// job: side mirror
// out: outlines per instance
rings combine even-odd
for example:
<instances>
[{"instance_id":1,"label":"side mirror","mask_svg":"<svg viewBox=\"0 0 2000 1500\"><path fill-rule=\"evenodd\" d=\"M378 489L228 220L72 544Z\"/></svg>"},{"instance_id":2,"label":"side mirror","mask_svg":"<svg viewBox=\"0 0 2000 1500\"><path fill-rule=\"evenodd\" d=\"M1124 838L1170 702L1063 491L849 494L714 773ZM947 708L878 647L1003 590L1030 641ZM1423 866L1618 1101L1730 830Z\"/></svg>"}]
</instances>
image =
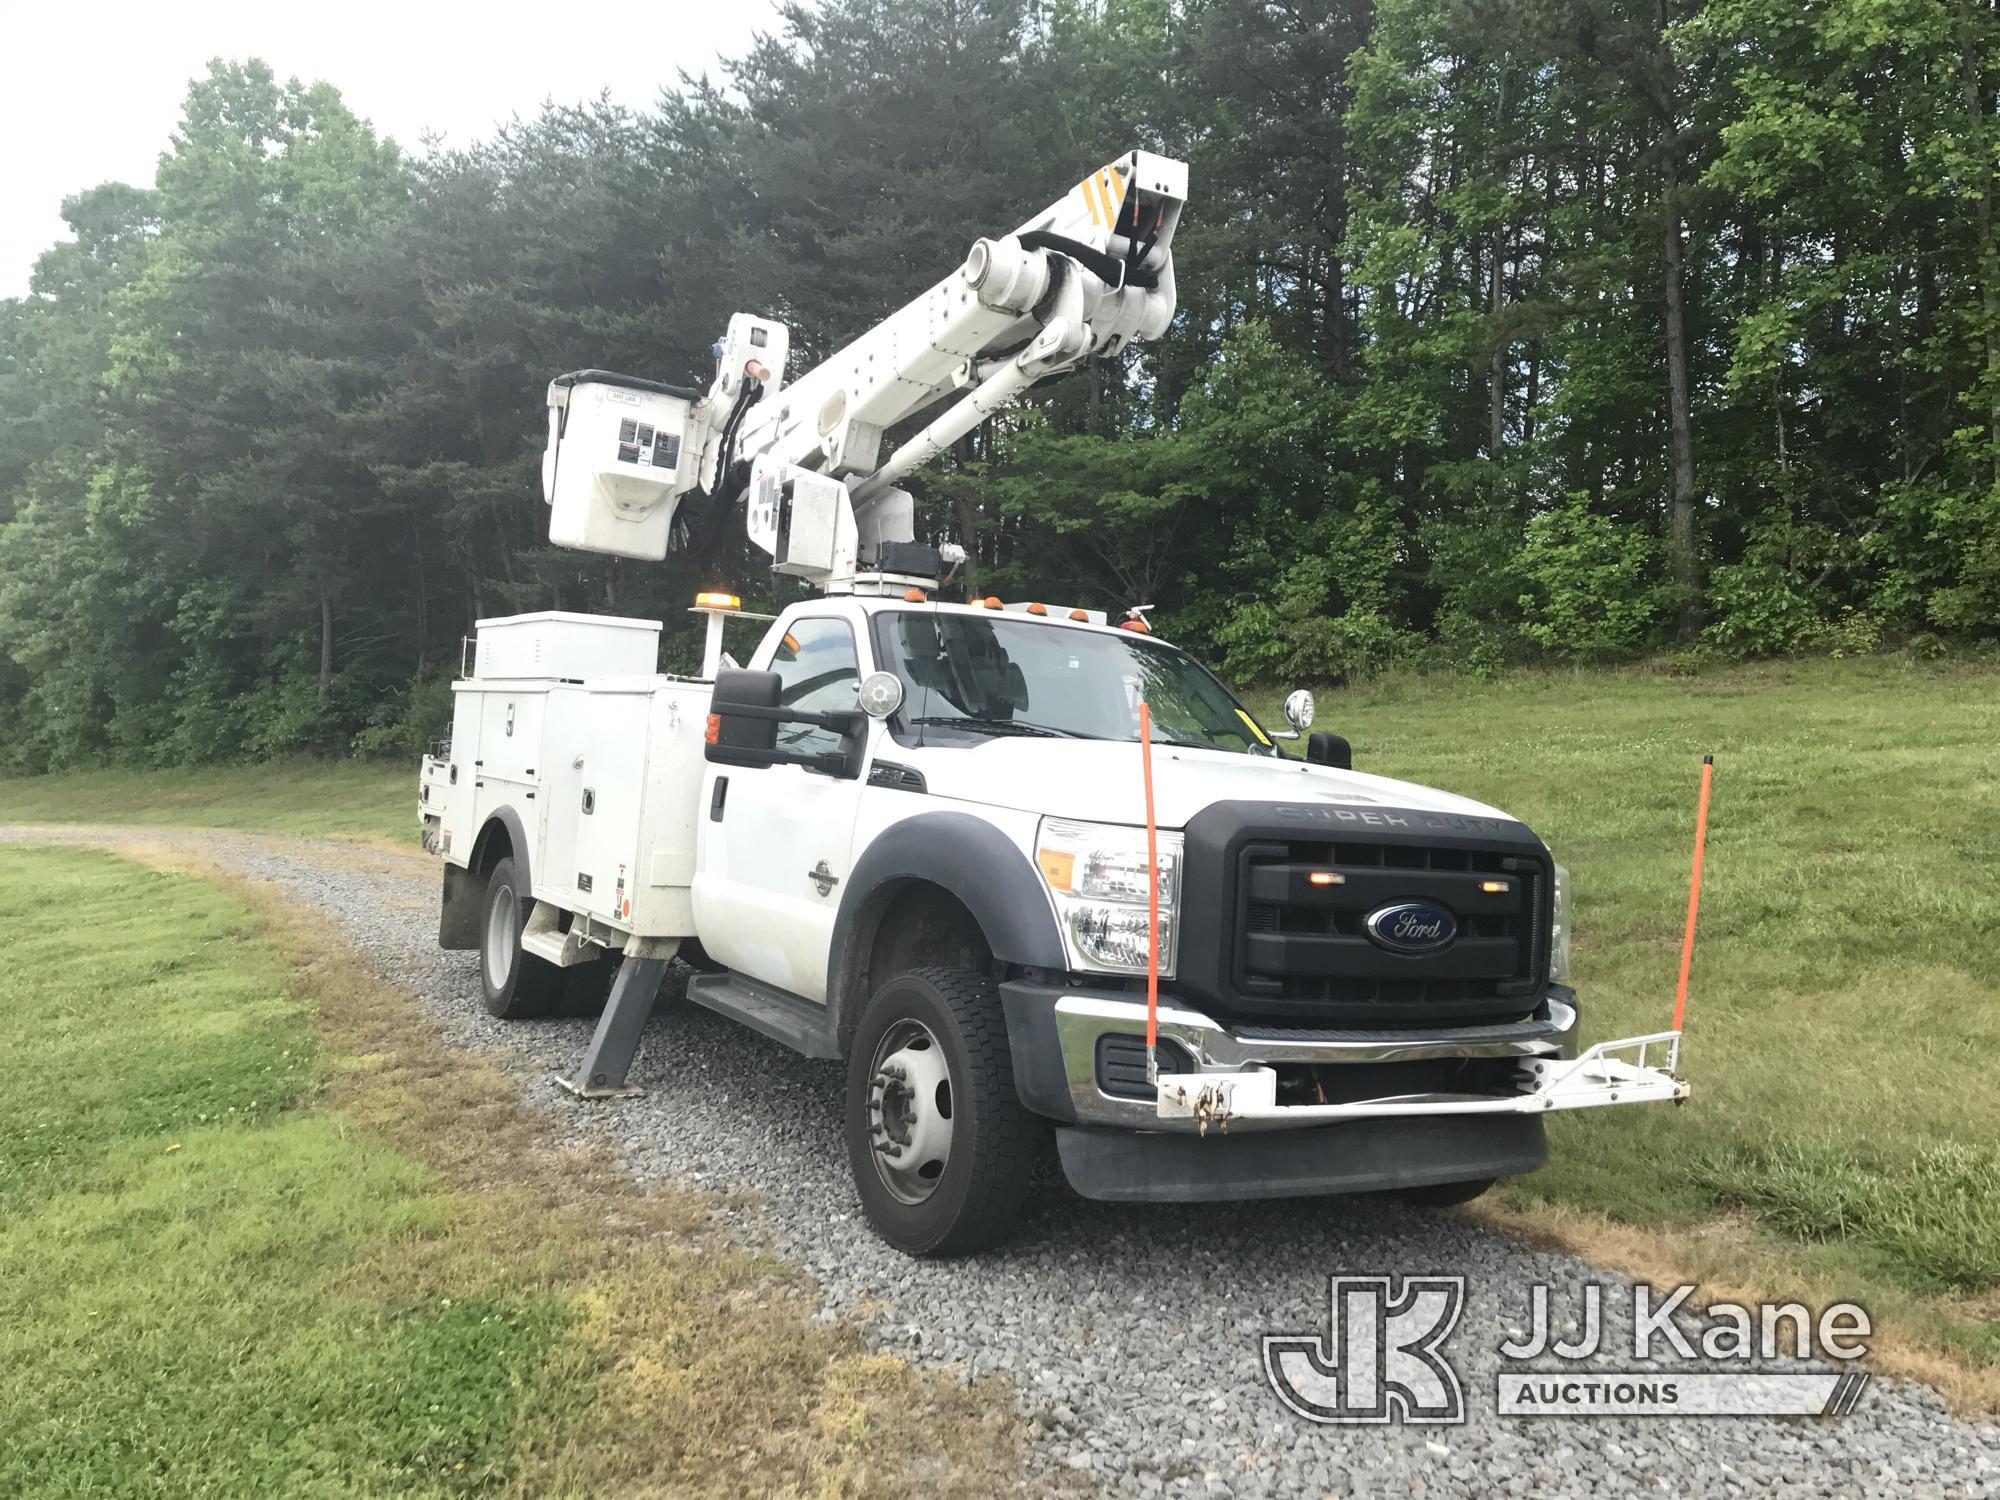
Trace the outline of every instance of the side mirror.
<instances>
[{"instance_id":1,"label":"side mirror","mask_svg":"<svg viewBox=\"0 0 2000 1500\"><path fill-rule=\"evenodd\" d=\"M1349 741L1339 735L1323 732L1310 734L1307 750L1307 761L1344 770L1352 769L1352 749Z\"/></svg>"},{"instance_id":2,"label":"side mirror","mask_svg":"<svg viewBox=\"0 0 2000 1500\"><path fill-rule=\"evenodd\" d=\"M778 706L783 683L776 672L719 668L712 692L706 732L705 758L712 763L755 768L791 763L836 776L851 777L859 775L867 716L858 710L813 712ZM776 748L776 731L779 723L804 723L832 730L842 736L841 748L814 753Z\"/></svg>"},{"instance_id":3,"label":"side mirror","mask_svg":"<svg viewBox=\"0 0 2000 1500\"><path fill-rule=\"evenodd\" d=\"M770 762L760 758L773 754L778 721L774 713L745 714L744 709L776 711L782 686L777 672L719 668L715 677L708 720L706 759L723 764L762 765Z\"/></svg>"}]
</instances>

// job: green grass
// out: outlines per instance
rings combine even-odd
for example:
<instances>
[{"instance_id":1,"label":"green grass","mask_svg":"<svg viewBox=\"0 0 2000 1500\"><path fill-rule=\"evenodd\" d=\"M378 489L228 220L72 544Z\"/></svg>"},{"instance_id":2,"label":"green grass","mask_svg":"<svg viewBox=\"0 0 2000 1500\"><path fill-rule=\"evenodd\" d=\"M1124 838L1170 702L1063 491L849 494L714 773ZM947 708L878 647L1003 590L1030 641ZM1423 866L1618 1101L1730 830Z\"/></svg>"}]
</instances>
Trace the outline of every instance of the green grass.
<instances>
[{"instance_id":1,"label":"green grass","mask_svg":"<svg viewBox=\"0 0 2000 1500\"><path fill-rule=\"evenodd\" d=\"M813 1326L811 1289L796 1273L712 1236L706 1197L669 1191L641 1194L604 1158L554 1147L546 1120L521 1106L515 1082L429 1033L409 1002L305 916L253 889L157 872L106 853L0 845L0 913L10 980L0 1014L0 1496L52 1500L115 1497L743 1494L982 1497L1019 1486L1019 1432L1001 1395L863 1352L855 1326ZM950 1461L912 1466L909 1454L934 1449Z\"/></svg>"},{"instance_id":2,"label":"green grass","mask_svg":"<svg viewBox=\"0 0 2000 1500\"><path fill-rule=\"evenodd\" d=\"M1514 676L1490 684L1412 679L1319 694L1317 725L1353 740L1357 768L1444 787L1497 805L1529 822L1573 873L1577 899L1574 972L1591 1041L1670 1025L1702 753L1717 759L1683 1066L1695 1089L1688 1105L1588 1112L1552 1120L1552 1164L1511 1190L1512 1202L1589 1209L1626 1223L1671 1228L1747 1209L1777 1242L1809 1248L1825 1279L1898 1294L1979 1296L2000 1282L2000 755L2000 672L1877 659L1743 667L1685 679L1631 671ZM2000 1330L1968 1316L1952 1332L1979 1360L2000 1365Z\"/></svg>"},{"instance_id":3,"label":"green grass","mask_svg":"<svg viewBox=\"0 0 2000 1500\"><path fill-rule=\"evenodd\" d=\"M498 1287L464 1300L384 1297L356 1269L436 1232L454 1215L452 1191L422 1166L312 1104L321 1071L306 1010L290 995L288 967L252 933L251 917L218 889L93 853L0 849L0 927L9 933L11 986L0 1022L0 1340L0 1495L445 1493L505 1478L523 1398L572 1318L566 1301Z\"/></svg>"},{"instance_id":4,"label":"green grass","mask_svg":"<svg viewBox=\"0 0 2000 1500\"><path fill-rule=\"evenodd\" d=\"M416 836L417 767L414 761L337 763L303 761L254 766L151 771L103 770L0 780L0 823L77 823L143 826L190 826L414 844Z\"/></svg>"}]
</instances>

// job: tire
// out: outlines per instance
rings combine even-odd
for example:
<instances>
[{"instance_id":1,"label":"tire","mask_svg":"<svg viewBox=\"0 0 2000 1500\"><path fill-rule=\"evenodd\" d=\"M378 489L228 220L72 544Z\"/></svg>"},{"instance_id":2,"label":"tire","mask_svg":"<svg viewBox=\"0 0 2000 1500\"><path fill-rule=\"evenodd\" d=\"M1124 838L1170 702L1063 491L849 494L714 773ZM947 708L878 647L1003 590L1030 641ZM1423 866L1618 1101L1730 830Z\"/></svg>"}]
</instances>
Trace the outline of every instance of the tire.
<instances>
[{"instance_id":1,"label":"tire","mask_svg":"<svg viewBox=\"0 0 2000 1500\"><path fill-rule=\"evenodd\" d=\"M1411 1204L1427 1207L1441 1208L1459 1205L1476 1199L1493 1187L1497 1179L1488 1178L1411 1187L1398 1190L1398 1195Z\"/></svg>"},{"instance_id":2,"label":"tire","mask_svg":"<svg viewBox=\"0 0 2000 1500\"><path fill-rule=\"evenodd\" d=\"M1048 1125L1023 1107L1015 1090L1007 1033L996 987L989 979L971 971L931 967L890 979L867 1003L849 1053L845 1102L845 1129L855 1183L870 1223L887 1243L915 1257L943 1257L978 1252L999 1243L1016 1226L1035 1168L1048 1142Z\"/></svg>"},{"instance_id":3,"label":"tire","mask_svg":"<svg viewBox=\"0 0 2000 1500\"><path fill-rule=\"evenodd\" d=\"M484 1003L491 1016L506 1020L544 1018L558 1013L567 979L561 968L521 949L520 938L532 900L520 891L520 878L510 856L499 861L488 875L481 927L480 964Z\"/></svg>"},{"instance_id":4,"label":"tire","mask_svg":"<svg viewBox=\"0 0 2000 1500\"><path fill-rule=\"evenodd\" d=\"M564 983L557 1014L573 1018L592 1018L601 1014L607 1002L621 959L617 953L604 953L583 963L558 970Z\"/></svg>"}]
</instances>

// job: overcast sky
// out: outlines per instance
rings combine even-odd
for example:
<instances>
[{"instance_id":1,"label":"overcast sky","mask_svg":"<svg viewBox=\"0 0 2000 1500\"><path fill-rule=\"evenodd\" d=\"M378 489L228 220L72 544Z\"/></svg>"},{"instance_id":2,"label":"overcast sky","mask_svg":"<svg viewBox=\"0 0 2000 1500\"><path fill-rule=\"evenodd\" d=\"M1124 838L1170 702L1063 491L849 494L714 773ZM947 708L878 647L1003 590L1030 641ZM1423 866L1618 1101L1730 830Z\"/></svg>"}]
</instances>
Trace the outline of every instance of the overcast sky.
<instances>
[{"instance_id":1,"label":"overcast sky","mask_svg":"<svg viewBox=\"0 0 2000 1500\"><path fill-rule=\"evenodd\" d=\"M654 0L625 7L504 0L177 0L0 0L0 297L24 294L36 255L68 232L58 210L66 195L108 179L148 185L178 117L187 82L214 56L264 58L281 78L323 79L339 88L351 108L414 153L426 131L463 145L516 114L531 114L546 100L577 102L608 88L618 102L644 106L684 68L694 73L744 49L755 33L776 30L775 0Z\"/></svg>"}]
</instances>

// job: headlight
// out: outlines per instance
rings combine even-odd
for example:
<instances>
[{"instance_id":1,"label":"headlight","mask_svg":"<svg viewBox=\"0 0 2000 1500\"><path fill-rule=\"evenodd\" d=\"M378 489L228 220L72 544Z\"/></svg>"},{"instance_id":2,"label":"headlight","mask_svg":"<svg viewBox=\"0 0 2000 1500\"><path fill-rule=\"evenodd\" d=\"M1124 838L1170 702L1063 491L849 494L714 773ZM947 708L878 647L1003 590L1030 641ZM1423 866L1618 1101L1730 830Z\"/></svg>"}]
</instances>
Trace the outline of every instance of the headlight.
<instances>
[{"instance_id":1,"label":"headlight","mask_svg":"<svg viewBox=\"0 0 2000 1500\"><path fill-rule=\"evenodd\" d=\"M1564 983L1569 981L1571 949L1570 872L1558 863L1554 868L1554 883L1550 956L1550 977L1552 981Z\"/></svg>"},{"instance_id":2,"label":"headlight","mask_svg":"<svg viewBox=\"0 0 2000 1500\"><path fill-rule=\"evenodd\" d=\"M1143 828L1044 819L1037 840L1037 863L1055 899L1072 965L1075 969L1120 973L1147 972L1149 939L1146 832ZM1176 948L1179 874L1184 842L1180 833L1161 831L1156 837L1159 872L1159 971L1163 978L1173 975Z\"/></svg>"}]
</instances>

